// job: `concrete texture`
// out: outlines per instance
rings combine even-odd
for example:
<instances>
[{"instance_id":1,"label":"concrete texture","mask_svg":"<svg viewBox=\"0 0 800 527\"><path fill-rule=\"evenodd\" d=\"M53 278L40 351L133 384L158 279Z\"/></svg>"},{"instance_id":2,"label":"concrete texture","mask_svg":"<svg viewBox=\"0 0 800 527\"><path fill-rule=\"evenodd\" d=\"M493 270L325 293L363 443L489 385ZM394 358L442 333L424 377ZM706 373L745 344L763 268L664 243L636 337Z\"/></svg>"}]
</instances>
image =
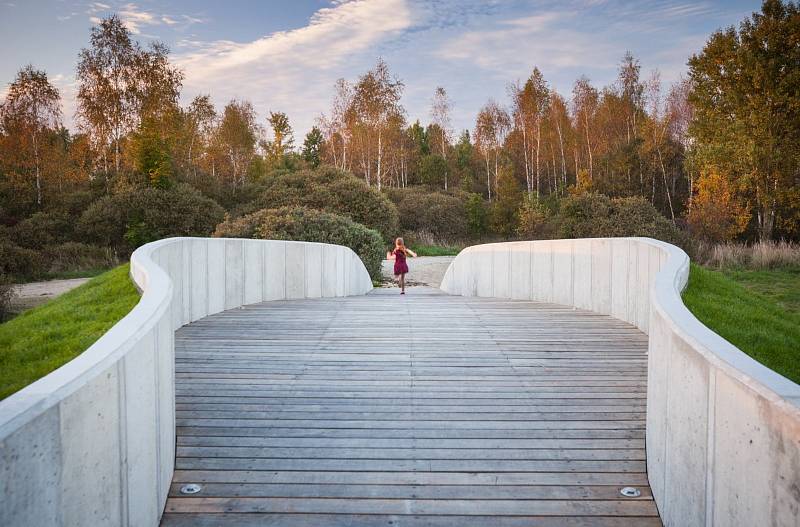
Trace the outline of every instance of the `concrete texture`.
<instances>
[{"instance_id":1,"label":"concrete texture","mask_svg":"<svg viewBox=\"0 0 800 527\"><path fill-rule=\"evenodd\" d=\"M458 255L446 272L440 288L451 294L536 300L590 309L631 323L649 335L647 418L646 438L648 477L664 524L668 526L800 526L800 386L761 365L704 326L684 306L679 295L688 281L689 259L682 249L647 238L542 241L490 244L467 248Z\"/></svg>"},{"instance_id":2,"label":"concrete texture","mask_svg":"<svg viewBox=\"0 0 800 527\"><path fill-rule=\"evenodd\" d=\"M0 403L0 524L4 527L51 525L68 526L106 525L135 526L157 525L162 514L173 473L175 453L174 331L181 326L214 313L266 300L366 294L373 286L361 260L349 248L311 243L229 239L172 238L148 244L138 249L131 257L131 276L144 295L135 308L86 351L67 364ZM331 268L322 265L324 256L336 262Z\"/></svg>"}]
</instances>

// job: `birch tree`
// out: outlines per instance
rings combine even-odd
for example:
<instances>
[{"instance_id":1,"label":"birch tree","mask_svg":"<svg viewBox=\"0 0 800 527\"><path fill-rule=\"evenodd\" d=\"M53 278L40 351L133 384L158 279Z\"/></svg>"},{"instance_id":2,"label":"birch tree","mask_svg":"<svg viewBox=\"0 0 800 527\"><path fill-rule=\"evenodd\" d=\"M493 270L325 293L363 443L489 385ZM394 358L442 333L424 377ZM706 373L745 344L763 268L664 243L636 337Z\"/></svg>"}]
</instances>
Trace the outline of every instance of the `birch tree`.
<instances>
[{"instance_id":1,"label":"birch tree","mask_svg":"<svg viewBox=\"0 0 800 527\"><path fill-rule=\"evenodd\" d=\"M582 138L583 144L586 148L588 171L590 181L593 177L593 173L594 167L591 136L598 104L598 92L591 84L587 77L581 76L576 82L573 88L573 113L575 120L575 127L579 132ZM579 161L576 150L576 171L577 173Z\"/></svg>"},{"instance_id":2,"label":"birch tree","mask_svg":"<svg viewBox=\"0 0 800 527\"><path fill-rule=\"evenodd\" d=\"M451 136L452 132L450 115L451 107L451 103L445 90L443 87L437 87L434 94L430 113L433 124L437 125L439 134L438 140L442 159L447 160L447 150L450 144ZM444 186L445 192L448 188L448 175L446 166L445 165L444 180Z\"/></svg>"},{"instance_id":3,"label":"birch tree","mask_svg":"<svg viewBox=\"0 0 800 527\"><path fill-rule=\"evenodd\" d=\"M5 135L17 140L15 146L20 150L18 158L24 161L30 159L29 163L20 163L23 171L31 170L36 191L36 204L42 206L43 182L42 168L43 160L43 138L49 132L55 132L61 125L60 93L49 81L44 71L34 69L32 65L28 65L19 71L10 85L5 99L0 108L0 124ZM25 165L32 165L29 169Z\"/></svg>"},{"instance_id":4,"label":"birch tree","mask_svg":"<svg viewBox=\"0 0 800 527\"><path fill-rule=\"evenodd\" d=\"M482 107L477 116L474 136L475 136L476 145L484 158L486 169L488 200L492 201L492 174L496 185L499 168L499 158L501 149L511 125L511 120L507 112L495 101L491 100ZM494 170L492 171L492 160Z\"/></svg>"}]
</instances>

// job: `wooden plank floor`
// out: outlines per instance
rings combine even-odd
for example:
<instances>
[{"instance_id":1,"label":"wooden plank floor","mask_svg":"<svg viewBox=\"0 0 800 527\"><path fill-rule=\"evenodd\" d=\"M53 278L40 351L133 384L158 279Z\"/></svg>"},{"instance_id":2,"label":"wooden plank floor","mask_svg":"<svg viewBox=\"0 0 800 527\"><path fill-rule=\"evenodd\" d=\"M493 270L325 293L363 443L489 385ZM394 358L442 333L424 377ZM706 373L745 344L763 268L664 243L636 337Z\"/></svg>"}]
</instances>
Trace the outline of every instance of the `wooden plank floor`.
<instances>
[{"instance_id":1,"label":"wooden plank floor","mask_svg":"<svg viewBox=\"0 0 800 527\"><path fill-rule=\"evenodd\" d=\"M162 526L248 525L271 526L574 526L661 525L647 481L644 444L647 337L628 324L602 315L549 304L447 296L430 288L411 288L404 297L395 289L379 289L364 297L263 303L214 315L180 329L176 336L177 465ZM625 498L618 493L623 485L640 488L641 498ZM201 483L201 493L183 496L179 488L187 483Z\"/></svg>"}]
</instances>

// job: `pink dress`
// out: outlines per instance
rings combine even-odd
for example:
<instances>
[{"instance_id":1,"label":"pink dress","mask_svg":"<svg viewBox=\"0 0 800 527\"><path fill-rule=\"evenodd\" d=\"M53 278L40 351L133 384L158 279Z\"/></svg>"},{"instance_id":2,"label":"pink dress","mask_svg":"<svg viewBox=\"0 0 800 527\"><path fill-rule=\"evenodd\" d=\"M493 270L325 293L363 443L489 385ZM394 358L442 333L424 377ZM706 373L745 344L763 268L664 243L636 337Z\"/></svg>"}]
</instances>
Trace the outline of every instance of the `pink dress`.
<instances>
[{"instance_id":1,"label":"pink dress","mask_svg":"<svg viewBox=\"0 0 800 527\"><path fill-rule=\"evenodd\" d=\"M394 270L394 274L397 275L404 274L409 272L408 266L406 262L406 255L404 251L400 249L394 249L393 253L395 257Z\"/></svg>"}]
</instances>

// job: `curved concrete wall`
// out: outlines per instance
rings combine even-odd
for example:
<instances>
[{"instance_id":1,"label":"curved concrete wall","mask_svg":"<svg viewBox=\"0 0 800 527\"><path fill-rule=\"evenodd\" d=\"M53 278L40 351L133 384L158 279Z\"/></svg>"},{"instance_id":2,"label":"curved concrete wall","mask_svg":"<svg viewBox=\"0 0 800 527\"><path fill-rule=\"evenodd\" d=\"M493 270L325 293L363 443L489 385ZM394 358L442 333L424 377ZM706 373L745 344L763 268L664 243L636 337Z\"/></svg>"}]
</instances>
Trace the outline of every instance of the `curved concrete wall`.
<instances>
[{"instance_id":1,"label":"curved concrete wall","mask_svg":"<svg viewBox=\"0 0 800 527\"><path fill-rule=\"evenodd\" d=\"M649 481L665 526L800 526L800 386L759 364L699 322L683 304L680 295L688 280L689 257L677 247L647 238L561 240L491 244L466 248L454 259L440 287L450 294L520 299L559 303L610 315L631 323L649 335L647 414L647 462Z\"/></svg>"},{"instance_id":2,"label":"curved concrete wall","mask_svg":"<svg viewBox=\"0 0 800 527\"><path fill-rule=\"evenodd\" d=\"M373 287L361 260L349 248L317 243L231 239L171 238L140 247L131 257L131 276L144 295L135 308L85 352L67 364L0 403L0 526L21 526L158 525L173 473L175 449L174 360L174 331L182 325L220 311L267 300L363 295Z\"/></svg>"}]
</instances>

